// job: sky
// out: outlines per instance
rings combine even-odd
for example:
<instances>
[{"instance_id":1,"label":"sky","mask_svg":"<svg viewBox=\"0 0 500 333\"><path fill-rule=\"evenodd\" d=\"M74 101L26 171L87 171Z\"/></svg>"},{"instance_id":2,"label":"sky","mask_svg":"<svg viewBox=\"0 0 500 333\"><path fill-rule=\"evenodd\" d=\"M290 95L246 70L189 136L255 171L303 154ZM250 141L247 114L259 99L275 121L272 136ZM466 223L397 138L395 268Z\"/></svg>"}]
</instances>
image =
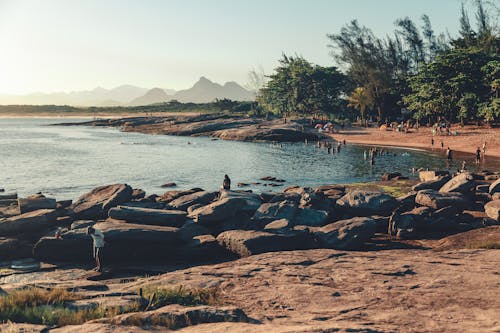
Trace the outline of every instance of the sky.
<instances>
[{"instance_id":1,"label":"sky","mask_svg":"<svg viewBox=\"0 0 500 333\"><path fill-rule=\"evenodd\" d=\"M301 55L311 62L323 65L335 65L329 53L327 33L339 33L342 26L354 19L370 28L378 35L390 34L394 29L394 20L407 16L418 21L423 13L429 16L436 32L448 31L453 36L458 30L458 20L461 0L197 0L0 0L0 93L20 94L24 93L86 90L99 87L111 88L124 84L131 84L147 88L159 87L179 90L190 87L202 75L216 82L236 81L243 85L248 82L247 75L252 68L262 66L267 74L271 73L282 53Z\"/></svg>"}]
</instances>

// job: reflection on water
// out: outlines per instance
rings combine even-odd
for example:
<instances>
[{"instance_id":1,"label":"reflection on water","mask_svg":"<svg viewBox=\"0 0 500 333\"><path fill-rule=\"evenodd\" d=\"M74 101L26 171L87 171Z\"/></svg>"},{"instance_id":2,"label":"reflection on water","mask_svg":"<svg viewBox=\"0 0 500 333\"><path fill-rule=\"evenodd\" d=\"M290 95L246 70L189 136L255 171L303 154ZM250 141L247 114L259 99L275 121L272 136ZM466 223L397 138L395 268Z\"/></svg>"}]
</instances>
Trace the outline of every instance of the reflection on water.
<instances>
[{"instance_id":1,"label":"reflection on water","mask_svg":"<svg viewBox=\"0 0 500 333\"><path fill-rule=\"evenodd\" d=\"M161 184L174 181L181 188L201 187L211 190L219 189L224 174L229 174L235 186L238 182L258 182L259 178L268 175L286 179L285 185L316 185L377 180L383 172L398 172L411 176L411 168L447 169L447 163L441 156L443 152L434 153L411 150L389 149L387 154L376 158L374 167L362 158L365 147L348 145L342 148L340 153L328 154L325 149L319 149L313 144L284 144L282 148L263 143L250 143L227 141L214 141L209 138L180 137L148 135L136 133L123 133L110 128L42 126L62 121L60 119L0 119L0 188L26 195L41 191L61 199L74 198L94 187L105 184L124 182L152 193L162 193ZM459 169L463 159L462 155L449 165L450 170ZM498 168L498 162L488 162L478 168ZM255 185L250 189L261 190L281 189ZM472 163L472 157L467 157L469 168L474 169L479 167Z\"/></svg>"}]
</instances>

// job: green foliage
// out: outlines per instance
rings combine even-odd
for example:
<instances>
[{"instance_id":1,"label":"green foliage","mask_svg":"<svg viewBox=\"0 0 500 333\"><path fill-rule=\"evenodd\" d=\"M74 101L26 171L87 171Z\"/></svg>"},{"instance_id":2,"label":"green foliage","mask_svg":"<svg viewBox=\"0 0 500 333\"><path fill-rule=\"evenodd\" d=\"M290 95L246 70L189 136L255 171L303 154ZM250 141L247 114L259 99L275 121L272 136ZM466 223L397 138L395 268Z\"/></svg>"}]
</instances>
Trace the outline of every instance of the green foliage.
<instances>
[{"instance_id":1,"label":"green foliage","mask_svg":"<svg viewBox=\"0 0 500 333\"><path fill-rule=\"evenodd\" d=\"M323 113L327 114L335 112L339 105L340 101L340 97L345 80L345 76L334 67L323 67L311 64L303 58L298 56L294 57L283 55L280 64L269 78L268 82L259 92L257 99L260 105L267 111L280 115L286 115L291 113L306 114L310 114Z\"/></svg>"}]
</instances>

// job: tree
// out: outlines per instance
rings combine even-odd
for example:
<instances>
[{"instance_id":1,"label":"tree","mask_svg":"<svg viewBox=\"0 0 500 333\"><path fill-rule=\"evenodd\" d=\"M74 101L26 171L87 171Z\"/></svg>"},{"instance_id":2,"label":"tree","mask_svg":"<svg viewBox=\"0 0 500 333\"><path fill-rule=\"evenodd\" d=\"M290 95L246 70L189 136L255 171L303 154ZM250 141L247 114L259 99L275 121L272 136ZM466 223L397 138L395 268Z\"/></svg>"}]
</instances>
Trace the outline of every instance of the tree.
<instances>
[{"instance_id":1,"label":"tree","mask_svg":"<svg viewBox=\"0 0 500 333\"><path fill-rule=\"evenodd\" d=\"M351 94L348 98L348 102L349 102L348 106L359 110L362 121L366 120L366 110L372 103L372 99L367 90L363 87L357 87Z\"/></svg>"},{"instance_id":2,"label":"tree","mask_svg":"<svg viewBox=\"0 0 500 333\"><path fill-rule=\"evenodd\" d=\"M345 76L334 67L323 67L311 64L306 60L299 56L292 57L283 55L279 62L280 64L269 77L269 80L259 92L257 97L258 103L266 110L281 115L286 115L292 113L304 114L325 113L330 113L334 112L341 102L340 97L343 92L345 80Z\"/></svg>"}]
</instances>

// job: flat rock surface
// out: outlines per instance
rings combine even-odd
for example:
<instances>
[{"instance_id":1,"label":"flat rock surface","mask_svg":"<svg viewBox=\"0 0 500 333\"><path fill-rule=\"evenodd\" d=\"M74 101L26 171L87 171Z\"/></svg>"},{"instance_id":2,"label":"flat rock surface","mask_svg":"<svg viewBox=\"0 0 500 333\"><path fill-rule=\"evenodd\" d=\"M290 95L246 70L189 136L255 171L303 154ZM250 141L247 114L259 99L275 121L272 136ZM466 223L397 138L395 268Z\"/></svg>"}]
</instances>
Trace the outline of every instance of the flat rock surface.
<instances>
[{"instance_id":1,"label":"flat rock surface","mask_svg":"<svg viewBox=\"0 0 500 333\"><path fill-rule=\"evenodd\" d=\"M45 271L4 276L0 280L3 289L29 284L74 288L85 295L108 295L114 293L132 293L147 285L199 287L220 286L224 306L234 306L241 309L257 323L220 323L204 324L182 328L179 332L402 332L497 332L500 328L500 254L499 250L466 249L437 251L431 250L395 250L364 252L319 249L283 252L266 253L229 262L174 270L165 269L168 273L142 278L124 279L111 276L100 281L89 281L84 278L88 272L75 268L46 269ZM92 327L92 331L103 332L143 332L138 328L99 324L87 324L71 329L60 329L55 332L84 332Z\"/></svg>"}]
</instances>

